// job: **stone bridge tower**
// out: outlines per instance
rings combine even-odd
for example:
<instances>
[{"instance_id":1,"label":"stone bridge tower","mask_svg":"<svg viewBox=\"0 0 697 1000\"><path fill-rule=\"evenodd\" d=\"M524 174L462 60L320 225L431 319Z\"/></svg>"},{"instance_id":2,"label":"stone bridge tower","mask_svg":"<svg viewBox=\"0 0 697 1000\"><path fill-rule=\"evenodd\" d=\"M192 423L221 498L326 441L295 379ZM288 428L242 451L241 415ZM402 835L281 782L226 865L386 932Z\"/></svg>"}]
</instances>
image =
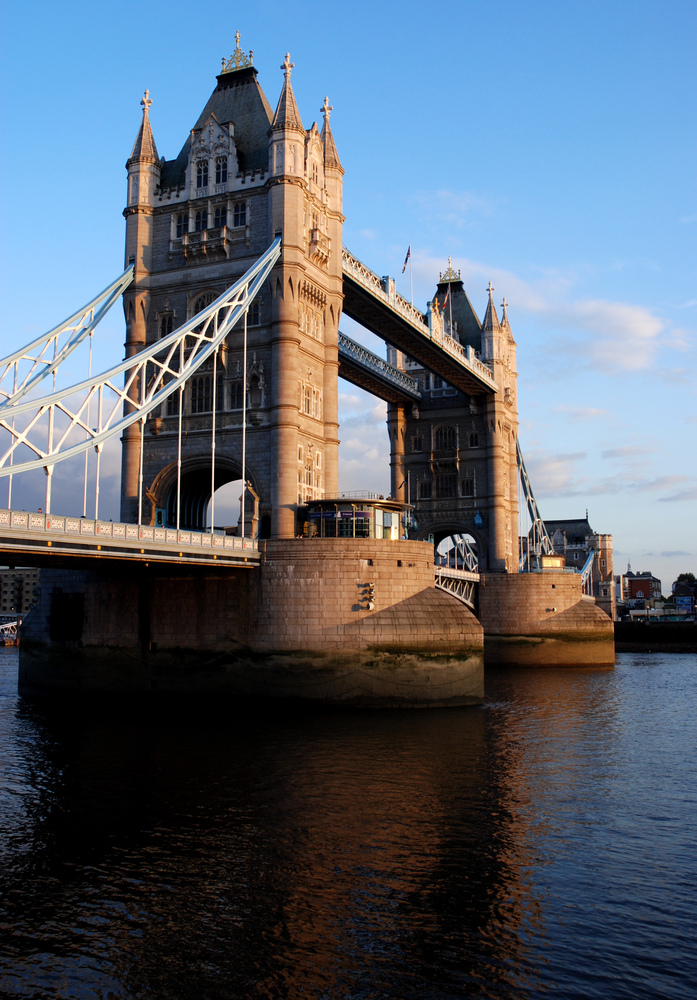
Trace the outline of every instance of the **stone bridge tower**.
<instances>
[{"instance_id":1,"label":"stone bridge tower","mask_svg":"<svg viewBox=\"0 0 697 1000\"><path fill-rule=\"evenodd\" d=\"M416 536L422 540L432 535L436 543L453 533L468 533L476 539L481 570L517 572L518 556L518 519L516 441L518 433L516 351L504 299L500 321L496 310L491 282L484 320L479 319L463 287L459 273L450 266L441 276L430 310L445 323L445 332L465 346L471 346L479 357L490 366L500 390L494 394L467 396L402 354L392 350L388 358L417 377L423 400L411 408L396 404L388 405L388 426L390 434L393 494L415 505Z\"/></svg>"},{"instance_id":2,"label":"stone bridge tower","mask_svg":"<svg viewBox=\"0 0 697 1000\"><path fill-rule=\"evenodd\" d=\"M180 326L216 298L251 266L280 232L283 241L281 258L248 315L247 399L243 399L243 333L240 325L228 338L216 359L215 488L242 476L242 411L246 406L246 475L259 498L262 537L293 538L297 504L338 490L338 328L342 305L342 169L329 121L331 108L325 97L322 128L304 128L291 85L292 64L288 54L282 66L284 79L275 114L259 85L251 56L240 50L238 32L236 51L224 62L213 92L176 159L158 158L149 118L150 99L146 92L141 126L127 167L126 262L135 261L135 280L124 297L127 357ZM204 528L212 487L213 363L187 382L182 411L181 527ZM146 422L143 432L143 520L173 525L176 507L179 400L174 396ZM137 520L140 466L140 425L133 425L123 437L121 517L128 521Z\"/></svg>"}]
</instances>

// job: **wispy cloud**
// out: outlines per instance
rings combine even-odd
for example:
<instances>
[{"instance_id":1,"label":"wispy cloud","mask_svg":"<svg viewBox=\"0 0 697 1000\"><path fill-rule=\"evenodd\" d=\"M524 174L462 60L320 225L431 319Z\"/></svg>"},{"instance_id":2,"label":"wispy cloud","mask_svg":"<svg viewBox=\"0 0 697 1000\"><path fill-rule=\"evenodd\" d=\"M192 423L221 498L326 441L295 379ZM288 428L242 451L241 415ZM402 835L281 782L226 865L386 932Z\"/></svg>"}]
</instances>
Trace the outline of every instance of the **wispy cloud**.
<instances>
[{"instance_id":1,"label":"wispy cloud","mask_svg":"<svg viewBox=\"0 0 697 1000\"><path fill-rule=\"evenodd\" d=\"M564 405L560 405L553 410L555 412L568 414L569 418L574 421L585 421L606 416L611 412L607 409L594 407L575 407Z\"/></svg>"},{"instance_id":2,"label":"wispy cloud","mask_svg":"<svg viewBox=\"0 0 697 1000\"><path fill-rule=\"evenodd\" d=\"M649 451L655 451L655 447L643 446L623 446L611 449L605 450L601 452L601 458L606 459L632 459L638 457L644 457Z\"/></svg>"}]
</instances>

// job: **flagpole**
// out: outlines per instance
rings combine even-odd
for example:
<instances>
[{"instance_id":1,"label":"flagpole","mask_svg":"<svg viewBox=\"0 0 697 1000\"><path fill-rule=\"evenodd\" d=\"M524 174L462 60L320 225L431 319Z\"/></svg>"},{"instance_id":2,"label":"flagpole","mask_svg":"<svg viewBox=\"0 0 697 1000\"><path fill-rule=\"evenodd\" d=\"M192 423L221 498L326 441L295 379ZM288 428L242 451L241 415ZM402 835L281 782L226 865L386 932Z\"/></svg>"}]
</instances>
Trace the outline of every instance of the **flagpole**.
<instances>
[{"instance_id":1,"label":"flagpole","mask_svg":"<svg viewBox=\"0 0 697 1000\"><path fill-rule=\"evenodd\" d=\"M413 307L413 280L412 263L411 252L409 257L410 279L410 286L411 304ZM409 248L411 246L409 243Z\"/></svg>"}]
</instances>

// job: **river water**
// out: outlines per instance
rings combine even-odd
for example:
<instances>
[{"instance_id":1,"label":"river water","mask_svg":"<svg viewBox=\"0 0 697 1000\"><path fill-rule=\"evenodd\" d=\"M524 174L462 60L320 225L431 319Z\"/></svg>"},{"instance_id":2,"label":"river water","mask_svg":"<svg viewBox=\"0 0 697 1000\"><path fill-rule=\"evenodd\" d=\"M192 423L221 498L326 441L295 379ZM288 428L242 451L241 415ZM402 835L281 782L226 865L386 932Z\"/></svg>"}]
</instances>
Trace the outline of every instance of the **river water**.
<instances>
[{"instance_id":1,"label":"river water","mask_svg":"<svg viewBox=\"0 0 697 1000\"><path fill-rule=\"evenodd\" d=\"M52 705L21 699L16 694L17 652L0 649L0 994L4 997L235 1000L239 998L516 998L694 998L697 994L697 756L697 655L620 654L615 670L567 669L488 671L484 707L428 711L368 712L234 706L204 702L148 707Z\"/></svg>"}]
</instances>

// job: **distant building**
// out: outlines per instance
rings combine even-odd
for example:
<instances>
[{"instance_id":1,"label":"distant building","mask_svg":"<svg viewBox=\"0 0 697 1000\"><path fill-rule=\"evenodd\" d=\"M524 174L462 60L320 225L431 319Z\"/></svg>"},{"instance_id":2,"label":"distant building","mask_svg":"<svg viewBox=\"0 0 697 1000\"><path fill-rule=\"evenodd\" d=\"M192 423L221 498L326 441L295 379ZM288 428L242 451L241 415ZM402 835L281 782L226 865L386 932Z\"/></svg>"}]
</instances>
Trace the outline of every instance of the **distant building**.
<instances>
[{"instance_id":1,"label":"distant building","mask_svg":"<svg viewBox=\"0 0 697 1000\"><path fill-rule=\"evenodd\" d=\"M617 582L617 598L620 610L626 612L637 611L656 608L656 602L662 607L662 587L661 580L653 576L651 572L645 571L634 573L629 566L627 573L616 578Z\"/></svg>"},{"instance_id":2,"label":"distant building","mask_svg":"<svg viewBox=\"0 0 697 1000\"><path fill-rule=\"evenodd\" d=\"M564 556L566 566L582 570L592 552L595 553L591 569L591 592L597 604L612 619L616 619L616 608L615 589L613 585L613 560L612 535L596 533L590 525L587 514L585 518L564 520L545 520L545 525L554 545L555 553Z\"/></svg>"},{"instance_id":3,"label":"distant building","mask_svg":"<svg viewBox=\"0 0 697 1000\"><path fill-rule=\"evenodd\" d=\"M0 583L1 591L0 614L5 616L19 614L26 614L37 601L39 593L40 570L33 568L14 567L16 568L0 570Z\"/></svg>"},{"instance_id":4,"label":"distant building","mask_svg":"<svg viewBox=\"0 0 697 1000\"><path fill-rule=\"evenodd\" d=\"M681 614L693 614L697 606L697 583L692 583L683 581L677 582L672 583L672 591L671 595L677 612Z\"/></svg>"}]
</instances>

